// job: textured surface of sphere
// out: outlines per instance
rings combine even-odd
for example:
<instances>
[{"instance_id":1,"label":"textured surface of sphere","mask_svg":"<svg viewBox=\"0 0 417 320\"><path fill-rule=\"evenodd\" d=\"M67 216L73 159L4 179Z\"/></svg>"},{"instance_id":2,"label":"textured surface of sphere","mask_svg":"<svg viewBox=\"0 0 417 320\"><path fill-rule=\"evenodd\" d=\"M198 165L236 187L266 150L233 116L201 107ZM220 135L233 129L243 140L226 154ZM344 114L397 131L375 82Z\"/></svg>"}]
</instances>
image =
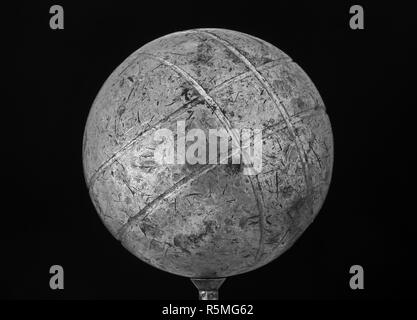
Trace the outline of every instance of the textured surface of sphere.
<instances>
[{"instance_id":1,"label":"textured surface of sphere","mask_svg":"<svg viewBox=\"0 0 417 320\"><path fill-rule=\"evenodd\" d=\"M239 32L219 29L200 29L171 34L148 43L130 56L110 75L98 94L90 111L84 135L83 154L84 171L91 197L102 220L113 235L132 253L144 261L162 270L189 277L224 277L249 271L268 263L289 248L312 221L320 209L328 190L331 177L333 157L333 143L330 123L322 100L316 88L303 70L284 53L265 41ZM256 175L244 175L240 164L157 164L153 154L159 142L153 138L157 129L166 128L176 132L177 121L185 121L187 130L198 127L206 132L214 128L262 128L262 171Z\"/></svg>"}]
</instances>

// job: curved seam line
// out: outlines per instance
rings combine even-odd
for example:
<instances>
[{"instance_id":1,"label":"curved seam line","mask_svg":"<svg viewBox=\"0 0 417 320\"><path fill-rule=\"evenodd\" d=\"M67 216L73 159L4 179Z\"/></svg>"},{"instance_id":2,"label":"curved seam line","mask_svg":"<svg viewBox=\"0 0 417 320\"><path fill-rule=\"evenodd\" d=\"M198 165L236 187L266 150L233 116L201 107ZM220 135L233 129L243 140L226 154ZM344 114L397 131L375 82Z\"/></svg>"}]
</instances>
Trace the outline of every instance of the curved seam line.
<instances>
[{"instance_id":1,"label":"curved seam line","mask_svg":"<svg viewBox=\"0 0 417 320\"><path fill-rule=\"evenodd\" d=\"M308 173L308 166L306 154L305 150L302 147L299 137L295 132L295 130L291 123L291 119L287 112L283 102L277 96L269 83L259 72L252 63L231 44L227 41L212 33L207 31L195 30L194 32L206 35L216 40L221 43L234 54L251 70L258 80L268 93L271 98L283 117L292 136L294 137L297 149L301 159L306 183L307 187L307 191L306 193L308 198L311 189L311 185Z\"/></svg>"},{"instance_id":2,"label":"curved seam line","mask_svg":"<svg viewBox=\"0 0 417 320\"><path fill-rule=\"evenodd\" d=\"M209 105L216 116L228 132L232 139L232 143L236 144L241 140L237 140L235 134L231 129L232 127L227 117L222 112L220 108L211 96L210 97L198 82L185 71L176 65L160 57L147 53L141 53L157 60L171 68L186 79L186 80L192 84L195 89L205 100ZM143 209L139 211L136 215L132 216L128 220L118 233L119 239L123 237L128 227L141 216L145 214L144 218L148 215L155 206L158 203L175 192L182 186L188 182L192 181L197 178L202 174L205 173L204 169L200 175L197 174L192 180L188 177L184 178L168 190L162 195L156 198ZM254 189L254 195L257 201L260 201L257 194ZM262 210L258 213L263 220L263 212ZM260 238L263 239L262 232L263 234L263 228L261 232ZM242 151L242 157L244 157L246 153ZM210 166L207 171L215 167L214 166ZM239 151L241 150L240 143L238 143Z\"/></svg>"},{"instance_id":3,"label":"curved seam line","mask_svg":"<svg viewBox=\"0 0 417 320\"><path fill-rule=\"evenodd\" d=\"M221 43L241 60L253 73L261 84L265 89L287 123L288 128L295 139L297 144L297 148L301 156L303 162L306 162L305 152L300 145L299 137L295 133L295 131L291 123L291 119L287 112L283 102L279 99L266 79L262 76L251 62L232 45L228 41L223 39L218 36L207 31L195 31L196 33L200 33L205 34Z\"/></svg>"},{"instance_id":4,"label":"curved seam line","mask_svg":"<svg viewBox=\"0 0 417 320\"><path fill-rule=\"evenodd\" d=\"M216 165L206 165L195 171L189 175L183 178L172 186L167 190L153 200L137 213L134 215L128 218L127 222L121 227L117 233L119 240L123 241L125 237L127 229L142 216L141 220L145 219L161 201L168 198L177 192L181 190L181 188L190 183L204 174L208 172L216 167Z\"/></svg>"},{"instance_id":5,"label":"curved seam line","mask_svg":"<svg viewBox=\"0 0 417 320\"><path fill-rule=\"evenodd\" d=\"M308 169L307 159L305 151L302 147L299 137L298 137L292 124L290 116L288 114L283 102L279 99L275 93L267 80L263 77L252 63L242 54L238 50L238 49L226 40L210 32L202 30L194 30L195 33L199 34L203 34L221 43L224 47L230 51L239 59L251 70L257 79L267 92L270 97L281 114L285 121L288 129L290 133L294 138L298 153L301 159L304 176L306 184L306 196L308 200L311 190L311 184L309 176ZM261 253L258 252L257 257L260 258ZM260 227L262 226L260 220Z\"/></svg>"},{"instance_id":6,"label":"curved seam line","mask_svg":"<svg viewBox=\"0 0 417 320\"><path fill-rule=\"evenodd\" d=\"M185 185L190 183L204 174L210 171L216 167L216 165L210 165L201 171L196 171L176 183L162 194L153 200L142 209L138 213L131 217L129 217L128 221L124 224L118 232L118 240L122 239L124 237L125 233L130 226L141 216L143 220L152 212L151 210L161 201L168 198L181 189ZM272 136L277 130L281 130L287 127L285 122L283 120L282 123L276 123L276 125L280 124L284 126L277 128L269 134L264 137ZM263 133L267 130L271 129L271 127L275 127L275 125L264 128ZM296 123L302 121L302 118L298 118L293 122ZM228 154L227 159L229 159L233 157L235 153L233 153L229 155ZM309 116L310 116L310 113L302 112ZM257 257L260 252L258 248ZM253 187L253 182L251 179L251 183ZM255 199L258 201L260 199ZM256 182L259 184L259 181Z\"/></svg>"},{"instance_id":7,"label":"curved seam line","mask_svg":"<svg viewBox=\"0 0 417 320\"><path fill-rule=\"evenodd\" d=\"M147 133L148 129L146 129L139 133L126 144L122 147L99 166L95 171L89 180L88 185L88 189L90 189L94 183L100 173L106 168L113 163L115 159L119 156L136 142L138 138ZM251 71L247 71L229 79L212 89L209 93L214 93L219 91L226 87L233 82L241 80L251 75L252 73ZM153 125L149 130L153 129L162 122L168 119L177 112L183 109L188 103L175 110L171 113ZM280 64L280 62L288 59L276 59L278 60L271 61L261 66L261 68L266 70ZM145 55L142 53L138 53L136 58L130 65L138 59L140 55ZM200 100L199 98L196 99L189 102L190 103ZM148 57L152 58L151 56Z\"/></svg>"},{"instance_id":8,"label":"curved seam line","mask_svg":"<svg viewBox=\"0 0 417 320\"><path fill-rule=\"evenodd\" d=\"M88 184L88 188L90 189L101 172L110 165L122 154L129 148L142 136L148 132L157 128L163 122L174 116L181 111L189 108L189 105L199 100L195 98L172 112L162 119L156 122L151 127L148 122L146 129L141 131L134 136L136 137L133 138L110 157L99 166L91 177Z\"/></svg>"},{"instance_id":9,"label":"curved seam line","mask_svg":"<svg viewBox=\"0 0 417 320\"><path fill-rule=\"evenodd\" d=\"M146 54L156 59L162 63L172 68L192 84L195 89L205 100L209 105L216 116L220 122L228 132L231 138L232 144L236 147L232 149L241 151L242 158L246 157L246 152L241 148L240 143L240 139L237 138L235 133L232 129L232 126L229 120L224 114L219 106L214 100L202 87L194 78L185 71L176 65L159 57L150 54ZM257 206L259 214L260 232L260 237L258 250L256 255L255 262L257 262L262 252L260 251L263 247L264 229L263 227L264 223L264 217L263 206L261 200L257 191L255 190L254 183L255 177L250 176L251 183L254 196L258 205ZM245 159L244 163L249 164L248 159Z\"/></svg>"}]
</instances>

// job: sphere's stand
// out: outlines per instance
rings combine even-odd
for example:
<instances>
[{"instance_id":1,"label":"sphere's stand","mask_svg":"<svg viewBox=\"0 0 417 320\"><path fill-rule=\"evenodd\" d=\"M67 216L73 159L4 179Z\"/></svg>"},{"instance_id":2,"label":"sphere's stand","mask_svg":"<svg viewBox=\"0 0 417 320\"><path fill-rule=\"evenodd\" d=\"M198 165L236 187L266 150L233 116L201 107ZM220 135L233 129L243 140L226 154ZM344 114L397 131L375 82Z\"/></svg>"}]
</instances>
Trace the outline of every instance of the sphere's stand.
<instances>
[{"instance_id":1,"label":"sphere's stand","mask_svg":"<svg viewBox=\"0 0 417 320\"><path fill-rule=\"evenodd\" d=\"M191 280L196 287L199 291L199 300L218 300L219 296L218 291L221 285L222 285L226 278L212 278L214 279L206 278L192 278Z\"/></svg>"}]
</instances>

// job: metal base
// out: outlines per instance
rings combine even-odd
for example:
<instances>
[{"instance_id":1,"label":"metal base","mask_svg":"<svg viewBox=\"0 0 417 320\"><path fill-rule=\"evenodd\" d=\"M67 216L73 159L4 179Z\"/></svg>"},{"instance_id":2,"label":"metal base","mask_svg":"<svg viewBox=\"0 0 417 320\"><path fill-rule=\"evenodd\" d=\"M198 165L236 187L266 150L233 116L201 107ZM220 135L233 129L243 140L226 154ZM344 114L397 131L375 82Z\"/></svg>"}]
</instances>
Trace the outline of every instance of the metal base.
<instances>
[{"instance_id":1,"label":"metal base","mask_svg":"<svg viewBox=\"0 0 417 320\"><path fill-rule=\"evenodd\" d=\"M222 285L226 278L215 278L211 279L207 278L192 278L191 280L196 287L199 291L199 300L218 300L219 296L218 291L221 285Z\"/></svg>"}]
</instances>

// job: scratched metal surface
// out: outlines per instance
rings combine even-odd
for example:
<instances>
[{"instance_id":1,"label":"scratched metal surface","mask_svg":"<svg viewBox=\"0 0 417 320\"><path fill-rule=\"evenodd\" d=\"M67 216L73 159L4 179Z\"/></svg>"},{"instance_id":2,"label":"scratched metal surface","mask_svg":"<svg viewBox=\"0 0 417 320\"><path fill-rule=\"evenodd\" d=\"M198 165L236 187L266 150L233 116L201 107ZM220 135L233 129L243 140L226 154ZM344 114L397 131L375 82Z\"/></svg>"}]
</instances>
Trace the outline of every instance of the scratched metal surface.
<instances>
[{"instance_id":1,"label":"scratched metal surface","mask_svg":"<svg viewBox=\"0 0 417 320\"><path fill-rule=\"evenodd\" d=\"M171 34L148 43L128 57L108 78L95 99L86 124L83 146L83 160L85 176L92 200L106 227L129 251L142 260L165 271L184 276L207 278L229 276L250 271L268 263L288 249L313 220L319 211L326 196L331 177L333 161L333 140L330 123L322 100L316 88L305 72L284 53L275 47L257 38L238 32L220 29L197 29ZM159 128L168 128L176 132L177 120L185 120L187 129L200 128L207 133L209 128L261 128L263 135L262 172L255 176L243 175L241 166L229 164L219 165L158 165L153 158L156 143L152 136Z\"/></svg>"}]
</instances>

